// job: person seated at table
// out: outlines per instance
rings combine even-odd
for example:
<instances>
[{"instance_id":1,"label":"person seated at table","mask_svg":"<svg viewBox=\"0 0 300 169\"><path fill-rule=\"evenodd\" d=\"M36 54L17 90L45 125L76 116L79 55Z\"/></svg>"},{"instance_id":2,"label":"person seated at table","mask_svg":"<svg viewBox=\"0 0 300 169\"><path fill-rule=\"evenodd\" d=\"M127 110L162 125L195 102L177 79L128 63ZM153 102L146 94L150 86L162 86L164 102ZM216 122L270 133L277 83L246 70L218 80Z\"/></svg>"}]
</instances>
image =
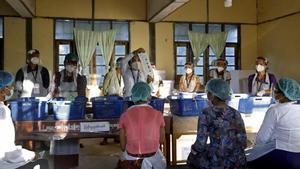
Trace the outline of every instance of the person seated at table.
<instances>
[{"instance_id":1,"label":"person seated at table","mask_svg":"<svg viewBox=\"0 0 300 169\"><path fill-rule=\"evenodd\" d=\"M182 92L199 92L201 87L200 77L194 74L193 65L193 63L189 62L188 61L185 65L185 75L181 76L179 83L179 91Z\"/></svg>"},{"instance_id":2,"label":"person seated at table","mask_svg":"<svg viewBox=\"0 0 300 169\"><path fill-rule=\"evenodd\" d=\"M120 142L121 148L123 152L118 163L117 169L137 168L146 169L150 168L157 169L166 169L166 161L162 153L159 148L159 145L164 143L165 137L165 125L164 118L161 112L157 111L149 105L147 103L151 96L151 87L147 83L143 82L138 82L133 86L132 91L132 101L136 104L131 107L125 112L121 115L119 123L120 131Z\"/></svg>"},{"instance_id":3,"label":"person seated at table","mask_svg":"<svg viewBox=\"0 0 300 169\"><path fill-rule=\"evenodd\" d=\"M256 73L249 76L248 79L248 90L249 94L260 96L270 96L274 87L276 83L276 80L275 75L267 72L269 62L268 61L265 57L257 57L256 60Z\"/></svg>"},{"instance_id":4,"label":"person seated at table","mask_svg":"<svg viewBox=\"0 0 300 169\"><path fill-rule=\"evenodd\" d=\"M300 167L300 104L296 104L297 100L300 100L300 87L298 82L292 79L287 78L283 78L278 81L274 91L275 97L278 103L268 109L265 116L262 124L258 132L256 137L256 141L254 147L248 151L247 159L249 162L249 166L253 166L255 168L268 168L277 169L275 168L299 169Z\"/></svg>"},{"instance_id":5,"label":"person seated at table","mask_svg":"<svg viewBox=\"0 0 300 169\"><path fill-rule=\"evenodd\" d=\"M217 58L215 65L216 63L217 68L213 69L212 68L209 72L209 78L211 79L220 78L224 80L229 84L230 84L231 77L230 72L226 70L228 63L224 58L219 58L218 60Z\"/></svg>"},{"instance_id":6,"label":"person seated at table","mask_svg":"<svg viewBox=\"0 0 300 169\"><path fill-rule=\"evenodd\" d=\"M222 79L212 79L207 83L206 88L207 96L209 103L209 107L205 108L202 112L199 112L197 138L191 148L191 152L188 157L187 164L194 169L209 169L213 168L224 169L231 169L237 168L241 169L246 167L246 159L244 151L247 143L246 133L244 123L239 112L226 104L226 100L230 99L231 94L231 90L228 84ZM210 143L207 142L209 137Z\"/></svg>"},{"instance_id":7,"label":"person seated at table","mask_svg":"<svg viewBox=\"0 0 300 169\"><path fill-rule=\"evenodd\" d=\"M0 144L0 168L10 168L8 167L12 165L12 163L16 163L16 166L20 166L25 164L30 161L35 157L35 153L22 148L21 146L16 146L15 143L15 130L11 115L11 111L10 110L4 103L4 101L8 101L11 97L13 94L13 89L12 85L14 81L14 77L11 73L4 71L0 71L0 131L1 135Z\"/></svg>"}]
</instances>

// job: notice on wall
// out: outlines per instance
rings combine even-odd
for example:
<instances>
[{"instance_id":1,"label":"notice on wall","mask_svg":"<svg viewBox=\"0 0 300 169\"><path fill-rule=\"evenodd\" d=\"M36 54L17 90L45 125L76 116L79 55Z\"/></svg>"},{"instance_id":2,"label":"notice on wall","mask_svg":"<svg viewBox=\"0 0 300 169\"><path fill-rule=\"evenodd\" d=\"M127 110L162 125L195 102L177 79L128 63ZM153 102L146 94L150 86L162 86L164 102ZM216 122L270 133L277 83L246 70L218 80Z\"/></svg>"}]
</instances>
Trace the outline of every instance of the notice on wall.
<instances>
[{"instance_id":1,"label":"notice on wall","mask_svg":"<svg viewBox=\"0 0 300 169\"><path fill-rule=\"evenodd\" d=\"M110 123L108 122L81 122L80 125L80 132L105 132L110 131Z\"/></svg>"}]
</instances>

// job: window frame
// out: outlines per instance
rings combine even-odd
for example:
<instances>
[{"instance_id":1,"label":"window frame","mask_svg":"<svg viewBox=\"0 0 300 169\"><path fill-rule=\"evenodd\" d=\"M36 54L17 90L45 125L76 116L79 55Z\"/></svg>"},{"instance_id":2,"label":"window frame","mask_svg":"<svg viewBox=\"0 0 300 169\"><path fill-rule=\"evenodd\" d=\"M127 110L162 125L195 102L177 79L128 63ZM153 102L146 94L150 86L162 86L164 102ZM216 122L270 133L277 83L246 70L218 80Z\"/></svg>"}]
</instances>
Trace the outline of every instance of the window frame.
<instances>
[{"instance_id":1,"label":"window frame","mask_svg":"<svg viewBox=\"0 0 300 169\"><path fill-rule=\"evenodd\" d=\"M226 44L223 52L221 56L221 58L225 58L226 60L225 51L226 47L234 47L235 49L234 54L235 52L235 70L240 70L241 68L241 31L240 24L228 23L208 23L188 22L174 22L173 25L173 34L174 52L175 66L174 71L175 69L174 75L175 83L175 87L178 86L179 80L181 75L177 75L177 55L176 50L178 46L178 44L186 44L187 48L187 55L186 62L191 61L195 64L193 60L194 57L191 46L189 41L177 41L176 38L175 30L176 28L176 24L189 24L189 30L192 30L193 25L200 24L205 25L205 33L208 33L209 29L209 25L214 25L212 24L221 25L221 31L225 31L225 25L235 25L237 28L237 41L236 43L232 42L226 42ZM209 51L209 47L207 47L203 53L203 81L201 81L202 85L206 84L209 78Z\"/></svg>"},{"instance_id":2,"label":"window frame","mask_svg":"<svg viewBox=\"0 0 300 169\"><path fill-rule=\"evenodd\" d=\"M122 44L123 45L125 45L125 55L129 54L130 40L130 22L126 20L101 20L81 19L72 19L56 18L58 19L54 19L54 42L55 46L54 53L54 67L56 71L59 71L59 44L70 44L70 51L75 53L77 54L76 46L74 38L74 34L72 39L56 39L56 24L58 20L71 20L73 23L73 28L75 28L77 20L78 21L87 21L91 22L91 25L93 31L95 28L95 22L100 21L105 21L109 22L110 26L110 29L114 28L113 27L113 23L116 22L126 22L128 25L128 41L126 40L115 40L115 42L114 46ZM97 74L97 73L96 52L96 50L93 55L92 59L89 65L89 69L90 69L89 75L92 74ZM115 56L115 46L114 49L112 56L111 62L114 60ZM98 84L98 81L97 84L98 85L102 88L103 84ZM104 74L99 74L104 77L106 75ZM89 77L90 80L93 78Z\"/></svg>"},{"instance_id":3,"label":"window frame","mask_svg":"<svg viewBox=\"0 0 300 169\"><path fill-rule=\"evenodd\" d=\"M2 27L2 31L1 34L2 32L2 37L0 39L0 69L3 70L4 68L4 35L5 37L4 32L4 17L0 16L1 21L2 19L2 24L0 26Z\"/></svg>"}]
</instances>

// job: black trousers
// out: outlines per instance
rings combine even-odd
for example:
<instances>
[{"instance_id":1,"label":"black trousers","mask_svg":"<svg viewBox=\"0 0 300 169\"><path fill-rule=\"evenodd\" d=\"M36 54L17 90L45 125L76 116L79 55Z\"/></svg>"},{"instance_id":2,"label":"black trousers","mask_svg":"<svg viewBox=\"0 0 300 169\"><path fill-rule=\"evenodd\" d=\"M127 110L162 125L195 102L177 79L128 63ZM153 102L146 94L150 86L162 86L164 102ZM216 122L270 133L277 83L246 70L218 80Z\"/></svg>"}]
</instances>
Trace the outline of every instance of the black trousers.
<instances>
[{"instance_id":1,"label":"black trousers","mask_svg":"<svg viewBox=\"0 0 300 169\"><path fill-rule=\"evenodd\" d=\"M288 151L280 150L273 150L273 151L253 161L247 163L247 166L251 168L258 169L300 169L300 153L286 152Z\"/></svg>"}]
</instances>

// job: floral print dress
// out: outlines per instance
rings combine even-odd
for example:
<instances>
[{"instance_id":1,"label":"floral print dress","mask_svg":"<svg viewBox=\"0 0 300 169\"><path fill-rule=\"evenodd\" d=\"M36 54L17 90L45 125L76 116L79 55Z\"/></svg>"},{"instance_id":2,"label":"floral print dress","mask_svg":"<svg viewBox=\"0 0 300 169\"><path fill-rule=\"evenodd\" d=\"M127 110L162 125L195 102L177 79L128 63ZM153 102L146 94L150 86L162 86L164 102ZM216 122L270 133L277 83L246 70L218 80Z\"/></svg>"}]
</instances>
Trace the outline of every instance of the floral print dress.
<instances>
[{"instance_id":1,"label":"floral print dress","mask_svg":"<svg viewBox=\"0 0 300 169\"><path fill-rule=\"evenodd\" d=\"M197 169L241 169L246 168L246 159L244 151L247 145L247 141L245 129L243 121L239 112L232 108L228 106L222 107L213 107L215 106L204 109L199 115L198 124L197 139L195 143L192 147L192 152L196 152L197 158L189 159L193 161L191 162L197 164ZM209 143L207 143L208 137L209 139Z\"/></svg>"}]
</instances>

